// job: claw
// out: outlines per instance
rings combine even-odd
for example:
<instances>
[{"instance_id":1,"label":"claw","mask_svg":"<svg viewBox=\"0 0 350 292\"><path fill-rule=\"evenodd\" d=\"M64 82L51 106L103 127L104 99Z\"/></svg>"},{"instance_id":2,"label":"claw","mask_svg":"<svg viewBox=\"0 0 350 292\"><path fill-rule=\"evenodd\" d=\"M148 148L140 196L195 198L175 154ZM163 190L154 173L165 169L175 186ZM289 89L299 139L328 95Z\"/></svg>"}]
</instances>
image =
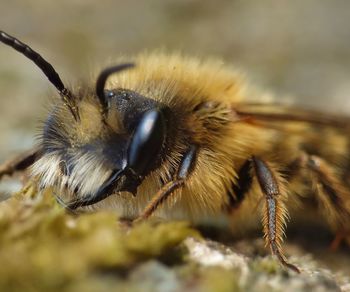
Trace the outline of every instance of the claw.
<instances>
[{"instance_id":1,"label":"claw","mask_svg":"<svg viewBox=\"0 0 350 292\"><path fill-rule=\"evenodd\" d=\"M341 230L338 230L334 238L329 247L330 250L334 252L338 250L343 242L348 245L349 248L350 246L350 231L347 231L343 229L339 229Z\"/></svg>"}]
</instances>

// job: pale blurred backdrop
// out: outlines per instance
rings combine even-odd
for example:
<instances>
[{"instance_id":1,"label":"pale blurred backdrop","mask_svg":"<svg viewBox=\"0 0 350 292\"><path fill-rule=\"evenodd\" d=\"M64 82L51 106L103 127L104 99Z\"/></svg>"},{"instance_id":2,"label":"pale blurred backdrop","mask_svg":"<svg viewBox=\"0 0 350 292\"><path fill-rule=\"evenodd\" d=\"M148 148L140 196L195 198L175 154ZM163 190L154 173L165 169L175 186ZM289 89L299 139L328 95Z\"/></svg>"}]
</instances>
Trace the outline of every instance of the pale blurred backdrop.
<instances>
[{"instance_id":1,"label":"pale blurred backdrop","mask_svg":"<svg viewBox=\"0 0 350 292\"><path fill-rule=\"evenodd\" d=\"M140 51L164 48L169 51L180 50L186 54L202 56L215 56L235 65L245 73L253 84L273 92L279 97L293 96L297 102L310 107L345 113L350 113L350 1L344 0L323 1L315 0L218 1L202 0L179 0L117 1L67 0L57 1L35 0L28 1L10 0L0 0L0 28L29 44L51 62L66 82L85 73L92 64L120 54L132 54ZM45 103L48 93L55 92L40 70L18 53L6 46L0 44L0 162L9 156L33 145L39 121L45 118Z\"/></svg>"}]
</instances>

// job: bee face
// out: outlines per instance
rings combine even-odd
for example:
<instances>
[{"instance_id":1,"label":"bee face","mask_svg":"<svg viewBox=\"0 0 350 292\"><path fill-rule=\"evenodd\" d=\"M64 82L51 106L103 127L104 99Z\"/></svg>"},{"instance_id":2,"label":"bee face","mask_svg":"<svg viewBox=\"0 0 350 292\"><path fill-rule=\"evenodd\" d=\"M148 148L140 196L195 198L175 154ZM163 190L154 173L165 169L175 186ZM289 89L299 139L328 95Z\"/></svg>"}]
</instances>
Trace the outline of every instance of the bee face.
<instances>
[{"instance_id":1,"label":"bee face","mask_svg":"<svg viewBox=\"0 0 350 292\"><path fill-rule=\"evenodd\" d=\"M55 186L60 190L76 197L94 198L93 203L114 193L125 191L135 195L138 187L150 172L159 167L163 158L167 131L167 117L169 110L162 104L154 100L141 95L134 91L123 89L103 90L107 110L102 112L97 102L98 98L92 94L89 99L87 91L77 105L80 119L76 121L67 108L61 105L56 106L45 123L42 140L43 144L43 154L33 167L34 174L41 177L42 187Z\"/></svg>"}]
</instances>

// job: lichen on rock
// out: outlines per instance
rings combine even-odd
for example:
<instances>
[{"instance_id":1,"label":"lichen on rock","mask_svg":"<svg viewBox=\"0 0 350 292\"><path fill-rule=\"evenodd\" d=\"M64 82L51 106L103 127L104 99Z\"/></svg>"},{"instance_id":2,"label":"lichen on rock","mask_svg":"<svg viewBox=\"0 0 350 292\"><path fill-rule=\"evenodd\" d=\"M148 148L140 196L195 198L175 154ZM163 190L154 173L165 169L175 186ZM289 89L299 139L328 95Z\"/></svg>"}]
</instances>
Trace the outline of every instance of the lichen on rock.
<instances>
[{"instance_id":1,"label":"lichen on rock","mask_svg":"<svg viewBox=\"0 0 350 292\"><path fill-rule=\"evenodd\" d=\"M229 246L202 237L197 229L190 227L189 223L176 221L166 222L147 221L131 227L126 227L120 223L116 214L108 212L85 213L77 215L69 213L57 204L49 189L39 195L33 186L29 185L23 191L0 204L0 291L108 291L112 290L125 291L311 291L340 291L340 285L346 286L346 279L341 283L329 272L315 268L308 259L296 259L306 272L298 274L283 269L273 257L249 257L236 252Z\"/></svg>"}]
</instances>

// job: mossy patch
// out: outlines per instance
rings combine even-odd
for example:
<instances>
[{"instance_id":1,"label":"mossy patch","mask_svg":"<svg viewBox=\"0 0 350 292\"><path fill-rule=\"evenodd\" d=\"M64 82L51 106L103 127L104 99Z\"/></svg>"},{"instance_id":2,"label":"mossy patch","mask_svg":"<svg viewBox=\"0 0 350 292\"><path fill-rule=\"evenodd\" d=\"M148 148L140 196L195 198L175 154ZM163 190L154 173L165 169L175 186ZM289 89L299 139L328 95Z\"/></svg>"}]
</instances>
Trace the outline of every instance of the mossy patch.
<instances>
[{"instance_id":1,"label":"mossy patch","mask_svg":"<svg viewBox=\"0 0 350 292\"><path fill-rule=\"evenodd\" d=\"M48 190L39 197L31 197L32 188L28 188L25 193L16 196L0 204L0 291L20 290L24 291L53 290L65 290L72 286L80 286L79 282L84 282L84 286L90 281L94 283L100 278L107 278L111 281L118 281L133 267L152 258L159 259L170 254L179 259L183 250L179 248L179 244L186 238L190 236L198 236L197 232L189 227L186 222L169 222L157 223L150 221L136 225L132 228L123 228L115 214L103 212L75 215L70 214L57 204Z\"/></svg>"},{"instance_id":2,"label":"mossy patch","mask_svg":"<svg viewBox=\"0 0 350 292\"><path fill-rule=\"evenodd\" d=\"M217 242L202 238L198 231L185 222L172 221L164 222L149 220L131 227L120 222L116 214L109 212L70 214L56 202L49 189L39 195L34 186L30 184L18 194L0 204L0 291L140 291L145 292L162 291L209 291L221 292L232 291L339 291L339 285L329 273L323 271L311 272L316 269L306 258L303 262L303 267L311 267L309 272L298 274L285 269L272 257L248 257L238 253L228 246ZM349 282L344 280L345 286ZM299 258L296 264L301 263Z\"/></svg>"}]
</instances>

